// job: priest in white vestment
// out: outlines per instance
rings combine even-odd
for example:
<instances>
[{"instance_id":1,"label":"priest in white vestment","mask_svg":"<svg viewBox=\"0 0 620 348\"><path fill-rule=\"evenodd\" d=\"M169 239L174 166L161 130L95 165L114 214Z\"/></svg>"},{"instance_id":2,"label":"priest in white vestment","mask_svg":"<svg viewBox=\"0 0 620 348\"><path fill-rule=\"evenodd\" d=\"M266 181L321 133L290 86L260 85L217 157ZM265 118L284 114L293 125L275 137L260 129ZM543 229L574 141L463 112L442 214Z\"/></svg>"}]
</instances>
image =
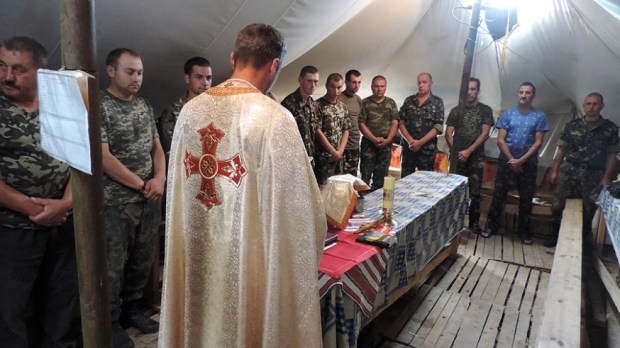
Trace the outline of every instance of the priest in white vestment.
<instances>
[{"instance_id":1,"label":"priest in white vestment","mask_svg":"<svg viewBox=\"0 0 620 348\"><path fill-rule=\"evenodd\" d=\"M233 73L230 79L194 98L183 107L176 125L170 154L166 222L166 248L159 347L322 347L318 287L318 264L322 251L327 227L321 197L295 121L289 112L264 94L275 80L285 51L285 45L281 34L271 26L255 24L245 28L239 33L231 59Z\"/></svg>"}]
</instances>

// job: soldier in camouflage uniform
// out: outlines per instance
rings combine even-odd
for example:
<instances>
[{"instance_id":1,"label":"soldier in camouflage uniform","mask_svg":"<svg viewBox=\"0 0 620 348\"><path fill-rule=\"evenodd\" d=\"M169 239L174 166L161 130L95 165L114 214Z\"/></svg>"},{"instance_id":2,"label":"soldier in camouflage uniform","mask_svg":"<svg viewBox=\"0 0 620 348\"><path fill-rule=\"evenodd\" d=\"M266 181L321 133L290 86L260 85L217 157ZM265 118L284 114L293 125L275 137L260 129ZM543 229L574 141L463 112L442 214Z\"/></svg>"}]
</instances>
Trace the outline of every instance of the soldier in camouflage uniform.
<instances>
[{"instance_id":1,"label":"soldier in camouflage uniform","mask_svg":"<svg viewBox=\"0 0 620 348\"><path fill-rule=\"evenodd\" d=\"M170 146L175 125L179 114L184 104L196 96L204 92L211 86L212 80L212 69L209 61L202 57L193 57L186 61L184 65L184 80L187 86L187 90L185 96L181 97L175 102L165 109L157 120L157 127L161 144L167 159L169 156Z\"/></svg>"},{"instance_id":2,"label":"soldier in camouflage uniform","mask_svg":"<svg viewBox=\"0 0 620 348\"><path fill-rule=\"evenodd\" d=\"M469 229L475 233L482 233L479 223L480 211L480 188L482 179L484 158L484 143L489 137L490 129L494 122L492 110L489 106L478 101L478 96L480 89L480 80L472 76L469 81L468 91L464 109L461 115L458 105L450 111L446 124L445 138L449 146L453 146L454 135L459 137L458 165L456 173L468 177L470 202L469 211Z\"/></svg>"},{"instance_id":3,"label":"soldier in camouflage uniform","mask_svg":"<svg viewBox=\"0 0 620 348\"><path fill-rule=\"evenodd\" d=\"M145 98L135 96L142 83L143 69L141 59L134 51L125 48L112 50L106 59L107 73L110 78L110 86L101 92L102 142L104 178L104 191L109 285L115 346L130 346L131 342L119 326L133 326L145 334L158 331L158 323L141 313L138 303L142 296L142 290L148 279L153 260L155 240L161 219L159 205L164 190L165 178L165 158L158 136L151 107Z\"/></svg>"},{"instance_id":4,"label":"soldier in camouflage uniform","mask_svg":"<svg viewBox=\"0 0 620 348\"><path fill-rule=\"evenodd\" d=\"M350 122L346 106L338 99L344 82L343 76L337 73L333 73L328 76L326 83L327 94L317 101L318 105L318 122L316 126L316 139L317 145L315 153L315 173L318 184L321 185L331 176L343 173L343 156L348 139L349 134Z\"/></svg>"},{"instance_id":5,"label":"soldier in camouflage uniform","mask_svg":"<svg viewBox=\"0 0 620 348\"><path fill-rule=\"evenodd\" d=\"M444 109L443 100L439 97L432 94L431 89L433 82L432 77L429 73L423 72L417 76L418 93L410 96L406 98L400 110L400 123L399 127L403 140L402 176L404 177L414 172L416 169L430 171L434 170L434 165L437 148L437 136L443 131Z\"/></svg>"},{"instance_id":6,"label":"soldier in camouflage uniform","mask_svg":"<svg viewBox=\"0 0 620 348\"><path fill-rule=\"evenodd\" d=\"M315 156L315 132L317 121L318 104L311 97L319 83L319 73L317 68L313 66L304 66L301 71L298 79L300 86L297 90L290 94L282 100L281 105L291 112L295 119L308 156L312 158ZM315 166L315 160L313 160L311 165Z\"/></svg>"},{"instance_id":7,"label":"soldier in camouflage uniform","mask_svg":"<svg viewBox=\"0 0 620 348\"><path fill-rule=\"evenodd\" d=\"M373 94L362 101L363 105L363 110L359 118L359 128L364 136L361 143L360 155L361 159L360 168L362 180L370 185L372 191L383 187L384 181L384 177L388 175L391 155L392 142L398 127L399 117L397 103L392 99L385 96L387 85L387 81L385 77L378 75L373 78L371 88Z\"/></svg>"},{"instance_id":8,"label":"soldier in camouflage uniform","mask_svg":"<svg viewBox=\"0 0 620 348\"><path fill-rule=\"evenodd\" d=\"M499 219L509 190L514 182L519 194L519 214L518 231L523 244L531 244L532 240L529 230L532 201L536 188L536 179L538 163L538 151L542 146L544 135L549 129L546 116L541 110L532 106L536 90L534 85L529 82L523 82L518 90L519 106L506 110L500 117L496 125L499 130L498 141L498 146L500 150L499 163L495 184L493 198L488 215L486 228L480 235L485 238L494 234L499 226Z\"/></svg>"},{"instance_id":9,"label":"soldier in camouflage uniform","mask_svg":"<svg viewBox=\"0 0 620 348\"><path fill-rule=\"evenodd\" d=\"M73 314L78 296L77 273L72 217L71 212L72 198L68 166L46 154L41 145L39 114L39 102L37 94L37 69L46 67L47 52L37 41L26 37L15 37L0 43L0 299L0 345L7 347L54 346L74 346L76 336L70 334ZM32 330L27 330L27 322L35 321ZM30 303L34 312L28 310Z\"/></svg>"},{"instance_id":10,"label":"soldier in camouflage uniform","mask_svg":"<svg viewBox=\"0 0 620 348\"><path fill-rule=\"evenodd\" d=\"M347 108L351 127L349 130L349 138L345 149L343 163L343 173L357 176L360 156L360 134L358 122L358 118L362 108L362 99L356 94L361 86L362 76L360 72L356 70L349 70L345 75L345 89L338 99L343 102Z\"/></svg>"},{"instance_id":11,"label":"soldier in camouflage uniform","mask_svg":"<svg viewBox=\"0 0 620 348\"><path fill-rule=\"evenodd\" d=\"M550 183L555 184L552 214L553 235L545 242L545 246L553 248L556 244L566 200L573 190L577 190L582 198L583 210L583 230L584 236L588 235L591 231L592 220L596 209L592 194L597 185L607 186L611 183L617 163L616 155L620 150L618 131L618 126L611 121L603 118L600 113L604 107L603 96L598 93L591 93L585 99L583 105L584 117L573 120L566 124L561 134L557 151L550 169L549 178Z\"/></svg>"}]
</instances>

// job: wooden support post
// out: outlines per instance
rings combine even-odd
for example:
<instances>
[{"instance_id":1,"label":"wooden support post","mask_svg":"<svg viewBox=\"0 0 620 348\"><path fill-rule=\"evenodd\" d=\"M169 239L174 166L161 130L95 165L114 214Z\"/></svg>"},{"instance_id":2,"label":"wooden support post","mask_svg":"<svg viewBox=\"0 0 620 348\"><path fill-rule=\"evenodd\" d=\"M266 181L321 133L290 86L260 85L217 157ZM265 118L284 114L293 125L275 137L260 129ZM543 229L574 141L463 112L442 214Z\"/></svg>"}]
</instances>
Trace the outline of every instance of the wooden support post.
<instances>
[{"instance_id":1,"label":"wooden support post","mask_svg":"<svg viewBox=\"0 0 620 348\"><path fill-rule=\"evenodd\" d=\"M111 337L111 323L107 279L102 176L102 161L98 86L94 79L89 79L88 92L89 133L92 176L75 169L71 169L71 179L73 194L74 220L78 271L83 342L85 347L108 347L112 346ZM60 8L62 62L67 70L79 69L96 76L96 66L94 36L94 1L84 0L62 0Z\"/></svg>"},{"instance_id":2,"label":"wooden support post","mask_svg":"<svg viewBox=\"0 0 620 348\"><path fill-rule=\"evenodd\" d=\"M481 0L474 0L470 25L470 32L465 47L465 59L462 76L459 98L459 112L457 112L456 122L457 128L462 124L462 118L464 112L472 66L477 37L477 32L480 18ZM449 173L456 173L458 164L458 152L462 150L463 147L460 134L455 132L453 139L453 143L450 152L450 158Z\"/></svg>"}]
</instances>

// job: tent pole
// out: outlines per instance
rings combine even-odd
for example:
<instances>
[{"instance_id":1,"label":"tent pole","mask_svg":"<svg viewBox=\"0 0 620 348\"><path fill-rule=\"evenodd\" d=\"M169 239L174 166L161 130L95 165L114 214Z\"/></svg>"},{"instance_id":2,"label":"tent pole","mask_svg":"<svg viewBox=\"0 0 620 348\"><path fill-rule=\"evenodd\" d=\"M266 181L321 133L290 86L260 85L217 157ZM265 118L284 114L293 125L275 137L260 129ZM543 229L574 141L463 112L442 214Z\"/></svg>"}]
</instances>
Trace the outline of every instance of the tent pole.
<instances>
[{"instance_id":1,"label":"tent pole","mask_svg":"<svg viewBox=\"0 0 620 348\"><path fill-rule=\"evenodd\" d=\"M473 61L474 54L480 17L481 4L481 0L475 0L472 9L472 13L469 36L465 46L465 59L463 69L459 98L458 111L456 119L457 128L462 125L469 83ZM455 132L453 139L453 144L450 151L450 158L449 173L456 173L458 164L458 152L464 148L460 134Z\"/></svg>"},{"instance_id":2,"label":"tent pole","mask_svg":"<svg viewBox=\"0 0 620 348\"><path fill-rule=\"evenodd\" d=\"M98 87L95 79L88 79L88 120L92 176L72 168L71 171L76 249L78 272L83 343L85 347L103 347L107 348L111 346L111 320L109 304L103 207L103 201L101 136ZM69 70L79 69L96 76L96 69L94 23L94 0L62 0L60 6L61 44L62 50L62 64Z\"/></svg>"}]
</instances>

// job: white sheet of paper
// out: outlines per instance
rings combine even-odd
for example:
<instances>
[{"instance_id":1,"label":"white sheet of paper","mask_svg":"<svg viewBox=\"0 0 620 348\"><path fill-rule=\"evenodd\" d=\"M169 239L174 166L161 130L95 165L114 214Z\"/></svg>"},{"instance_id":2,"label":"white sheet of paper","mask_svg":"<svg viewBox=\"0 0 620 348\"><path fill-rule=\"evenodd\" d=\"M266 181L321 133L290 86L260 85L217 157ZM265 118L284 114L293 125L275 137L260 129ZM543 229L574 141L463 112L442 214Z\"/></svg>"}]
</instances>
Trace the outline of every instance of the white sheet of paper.
<instances>
[{"instance_id":1,"label":"white sheet of paper","mask_svg":"<svg viewBox=\"0 0 620 348\"><path fill-rule=\"evenodd\" d=\"M38 86L41 142L44 151L53 157L67 163L72 167L92 175L90 152L90 146L88 128L88 113L84 98L80 89L79 79L89 75L81 71L55 71L43 69L38 69Z\"/></svg>"}]
</instances>

